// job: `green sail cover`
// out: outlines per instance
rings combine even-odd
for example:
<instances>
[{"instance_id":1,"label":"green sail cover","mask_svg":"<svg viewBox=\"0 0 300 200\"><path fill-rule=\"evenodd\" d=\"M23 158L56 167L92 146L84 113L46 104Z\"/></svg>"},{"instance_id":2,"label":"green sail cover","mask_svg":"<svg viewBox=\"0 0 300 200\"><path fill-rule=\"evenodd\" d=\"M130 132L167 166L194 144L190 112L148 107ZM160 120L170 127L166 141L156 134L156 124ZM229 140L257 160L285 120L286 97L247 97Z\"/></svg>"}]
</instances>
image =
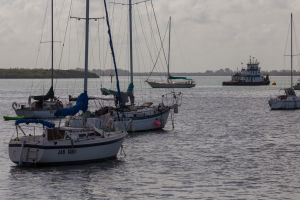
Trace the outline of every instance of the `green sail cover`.
<instances>
[{"instance_id":1,"label":"green sail cover","mask_svg":"<svg viewBox=\"0 0 300 200\"><path fill-rule=\"evenodd\" d=\"M106 90L106 93L105 90L103 95L109 95L109 94L113 95L118 96L118 92L114 90ZM133 83L130 83L128 87L127 92L132 92L134 87Z\"/></svg>"},{"instance_id":2,"label":"green sail cover","mask_svg":"<svg viewBox=\"0 0 300 200\"><path fill-rule=\"evenodd\" d=\"M127 92L132 92L134 88L134 87L133 83L130 83L128 87Z\"/></svg>"},{"instance_id":3,"label":"green sail cover","mask_svg":"<svg viewBox=\"0 0 300 200\"><path fill-rule=\"evenodd\" d=\"M170 74L168 79L178 79L189 80L193 80L190 78L184 77L172 76Z\"/></svg>"},{"instance_id":4,"label":"green sail cover","mask_svg":"<svg viewBox=\"0 0 300 200\"><path fill-rule=\"evenodd\" d=\"M33 96L33 99L39 101L45 101L49 99L53 99L54 97L54 91L52 86L47 93L46 95L37 96Z\"/></svg>"}]
</instances>

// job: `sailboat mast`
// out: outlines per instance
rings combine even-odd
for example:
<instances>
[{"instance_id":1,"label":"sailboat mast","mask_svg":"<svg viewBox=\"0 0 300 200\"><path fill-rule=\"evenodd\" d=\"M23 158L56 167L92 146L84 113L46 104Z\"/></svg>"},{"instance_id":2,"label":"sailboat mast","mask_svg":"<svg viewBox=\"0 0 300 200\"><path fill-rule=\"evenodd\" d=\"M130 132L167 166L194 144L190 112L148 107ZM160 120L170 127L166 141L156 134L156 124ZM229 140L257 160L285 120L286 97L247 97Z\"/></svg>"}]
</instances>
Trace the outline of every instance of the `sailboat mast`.
<instances>
[{"instance_id":1,"label":"sailboat mast","mask_svg":"<svg viewBox=\"0 0 300 200\"><path fill-rule=\"evenodd\" d=\"M88 69L88 49L89 45L88 47L89 35L89 0L86 0L86 22L85 39L85 65L84 82L84 92L87 93L87 85Z\"/></svg>"},{"instance_id":2,"label":"sailboat mast","mask_svg":"<svg viewBox=\"0 0 300 200\"><path fill-rule=\"evenodd\" d=\"M170 52L171 46L170 48L171 43L170 45L171 41L171 15L169 18L169 39L168 54L168 63L167 67L168 73L168 77L170 77L170 69L169 71L170 63Z\"/></svg>"},{"instance_id":3,"label":"sailboat mast","mask_svg":"<svg viewBox=\"0 0 300 200\"><path fill-rule=\"evenodd\" d=\"M292 44L293 34L292 35L293 29L293 16L291 12L291 89L293 86L293 48Z\"/></svg>"},{"instance_id":4,"label":"sailboat mast","mask_svg":"<svg viewBox=\"0 0 300 200\"><path fill-rule=\"evenodd\" d=\"M129 34L130 56L130 81L132 85L133 83L133 48L132 31L132 0L129 0L129 5L128 3L129 7Z\"/></svg>"},{"instance_id":5,"label":"sailboat mast","mask_svg":"<svg viewBox=\"0 0 300 200\"><path fill-rule=\"evenodd\" d=\"M124 112L124 107L121 94L119 83L118 73L116 61L115 56L113 44L111 32L109 20L109 16L108 14L106 0L103 0L104 4L105 11L106 17L106 21L108 30L109 40L110 47L112 55L115 72L117 85L118 96L120 101L121 110L124 115L123 110Z\"/></svg>"},{"instance_id":6,"label":"sailboat mast","mask_svg":"<svg viewBox=\"0 0 300 200\"><path fill-rule=\"evenodd\" d=\"M54 24L53 20L54 22L53 17L53 8L54 10L53 6L54 8L53 4L53 0L51 0L51 86L53 89L53 78L54 74L53 69L54 71L53 67L54 63L53 58L54 60L54 36L53 29L54 29L53 22Z\"/></svg>"}]
</instances>

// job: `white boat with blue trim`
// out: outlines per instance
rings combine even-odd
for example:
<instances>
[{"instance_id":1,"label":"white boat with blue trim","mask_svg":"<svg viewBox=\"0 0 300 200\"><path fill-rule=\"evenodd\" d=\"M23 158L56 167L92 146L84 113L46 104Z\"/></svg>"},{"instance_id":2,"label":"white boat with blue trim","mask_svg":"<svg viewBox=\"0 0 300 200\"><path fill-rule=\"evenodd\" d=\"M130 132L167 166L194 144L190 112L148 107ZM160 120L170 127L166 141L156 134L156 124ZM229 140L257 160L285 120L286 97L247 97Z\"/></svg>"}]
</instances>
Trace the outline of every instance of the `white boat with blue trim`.
<instances>
[{"instance_id":1,"label":"white boat with blue trim","mask_svg":"<svg viewBox=\"0 0 300 200\"><path fill-rule=\"evenodd\" d=\"M86 125L87 119L88 99L87 90L88 58L89 18L89 0L86 0L86 14L85 47L85 66L84 91L78 98L76 104L70 108L60 109L55 111L54 116L57 117L73 116L82 110L83 114L79 116L84 125L79 128L72 126L69 124L63 127L55 127L55 124L43 120L35 119L19 119L15 122L17 134L15 138L11 139L9 143L9 156L11 161L21 166L26 165L47 165L58 165L84 163L102 160L116 157L121 147L123 141L127 133L122 123L116 124L112 127L104 129L98 129L93 123L91 127ZM32 133L26 133L19 125L24 124L43 124L43 131L39 132L40 134L36 135L36 131L34 126ZM106 14L108 29L110 30L108 19L108 14L106 9ZM19 132L23 132L23 136L19 136ZM105 10L106 8L106 1L104 0ZM115 64L115 70L117 74L117 69ZM120 90L118 86L118 91L120 95ZM117 76L117 84L119 84Z\"/></svg>"},{"instance_id":2,"label":"white boat with blue trim","mask_svg":"<svg viewBox=\"0 0 300 200\"><path fill-rule=\"evenodd\" d=\"M55 127L51 124L48 128L42 120L36 120L39 123L44 123L43 133L40 135L30 135L25 133L21 127L22 120L16 120L17 132L17 136L9 141L9 156L11 161L20 166L43 166L56 165L75 164L91 162L114 158L116 158L125 136L127 135L126 131L121 130L117 131L105 131L95 128L85 128L63 127ZM28 123L28 119L23 119L24 123ZM25 136L19 136L21 130Z\"/></svg>"}]
</instances>

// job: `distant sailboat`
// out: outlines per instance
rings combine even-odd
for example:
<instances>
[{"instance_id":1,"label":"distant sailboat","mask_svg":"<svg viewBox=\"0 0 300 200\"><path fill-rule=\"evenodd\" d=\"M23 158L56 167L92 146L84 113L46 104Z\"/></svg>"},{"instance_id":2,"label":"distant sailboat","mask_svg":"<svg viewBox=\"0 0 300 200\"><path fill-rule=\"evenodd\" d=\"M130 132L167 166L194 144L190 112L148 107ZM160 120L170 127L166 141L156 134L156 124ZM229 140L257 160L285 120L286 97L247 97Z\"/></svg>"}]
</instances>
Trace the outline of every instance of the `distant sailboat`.
<instances>
[{"instance_id":1,"label":"distant sailboat","mask_svg":"<svg viewBox=\"0 0 300 200\"><path fill-rule=\"evenodd\" d=\"M296 109L300 109L300 97L296 95L296 94L293 87L293 45L293 16L291 13L291 55L290 53L291 61L290 60L291 68L291 87L289 88L285 88L284 90L285 94L283 95L278 96L274 98L270 98L268 102L271 109L274 110L285 110Z\"/></svg>"},{"instance_id":2,"label":"distant sailboat","mask_svg":"<svg viewBox=\"0 0 300 200\"><path fill-rule=\"evenodd\" d=\"M124 129L116 127L104 130L98 128L93 125L92 127L86 126L92 119L88 119L85 114L88 108L87 81L88 75L88 63L89 17L89 0L86 0L86 11L85 48L85 66L84 91L78 98L76 105L71 108L59 110L55 111L55 116L73 116L81 110L84 114L79 117L86 123L83 127L77 128L72 126L56 127L54 123L36 119L20 119L15 122L17 132L17 136L9 141L9 156L11 161L21 166L24 165L52 165L75 164L102 160L116 157L121 147L123 141L127 133ZM43 131L37 136L35 129L34 129L32 134L26 134L20 125L20 124L38 123L43 125ZM19 131L23 133L23 136L19 136ZM105 10L106 8L106 1L104 0Z\"/></svg>"},{"instance_id":3,"label":"distant sailboat","mask_svg":"<svg viewBox=\"0 0 300 200\"><path fill-rule=\"evenodd\" d=\"M53 86L54 70L53 68L54 64L54 43L53 22L54 22L53 17L53 0L51 0L51 86L49 90L46 94L47 95L33 96L29 96L27 105L14 102L13 101L12 107L18 116L22 116L25 118L35 118L39 119L44 118L55 118L54 114L56 110L60 109L64 107L63 103L56 97L55 98ZM34 100L34 102L31 101Z\"/></svg>"},{"instance_id":4,"label":"distant sailboat","mask_svg":"<svg viewBox=\"0 0 300 200\"><path fill-rule=\"evenodd\" d=\"M153 88L190 88L195 87L196 84L195 83L192 79L185 77L172 76L170 73L170 63L171 39L171 16L169 19L169 38L168 57L168 61L167 66L168 72L167 76L167 81L163 82L163 81L160 82L152 80L147 79L145 82L146 82ZM182 81L179 81L180 80Z\"/></svg>"}]
</instances>

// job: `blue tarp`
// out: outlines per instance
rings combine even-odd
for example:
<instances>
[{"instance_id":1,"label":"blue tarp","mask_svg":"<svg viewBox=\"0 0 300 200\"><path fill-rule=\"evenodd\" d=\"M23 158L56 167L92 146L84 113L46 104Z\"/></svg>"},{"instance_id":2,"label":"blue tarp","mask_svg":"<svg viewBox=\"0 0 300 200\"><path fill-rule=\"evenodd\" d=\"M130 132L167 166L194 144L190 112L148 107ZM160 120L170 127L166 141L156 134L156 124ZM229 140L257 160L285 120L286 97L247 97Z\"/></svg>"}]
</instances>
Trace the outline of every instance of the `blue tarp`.
<instances>
[{"instance_id":1,"label":"blue tarp","mask_svg":"<svg viewBox=\"0 0 300 200\"><path fill-rule=\"evenodd\" d=\"M55 116L73 116L77 114L80 110L84 112L88 109L88 98L87 93L81 93L76 102L75 106L72 106L74 107L63 109L57 110L56 109Z\"/></svg>"},{"instance_id":2,"label":"blue tarp","mask_svg":"<svg viewBox=\"0 0 300 200\"><path fill-rule=\"evenodd\" d=\"M38 123L44 125L42 126L47 126L45 127L51 128L55 127L55 124L47 121L35 119L18 119L17 121L16 119L15 125L18 125L22 123L27 123L25 124L34 123Z\"/></svg>"}]
</instances>

